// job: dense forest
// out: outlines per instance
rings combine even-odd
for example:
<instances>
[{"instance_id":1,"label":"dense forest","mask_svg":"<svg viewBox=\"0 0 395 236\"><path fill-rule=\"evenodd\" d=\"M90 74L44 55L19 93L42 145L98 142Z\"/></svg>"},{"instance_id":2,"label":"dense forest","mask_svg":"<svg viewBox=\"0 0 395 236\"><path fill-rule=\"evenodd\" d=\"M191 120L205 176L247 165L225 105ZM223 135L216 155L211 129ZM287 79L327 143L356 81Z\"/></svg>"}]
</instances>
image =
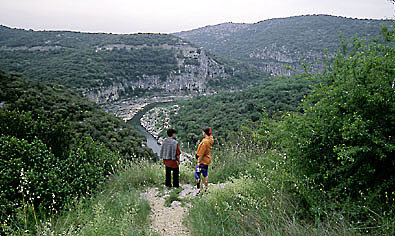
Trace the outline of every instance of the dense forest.
<instances>
[{"instance_id":1,"label":"dense forest","mask_svg":"<svg viewBox=\"0 0 395 236\"><path fill-rule=\"evenodd\" d=\"M157 94L164 95L170 89L163 85L166 81L169 85L177 78L181 78L180 82L171 86L172 94L178 93L187 94L194 92L194 85L201 84L208 90L238 89L255 84L268 77L268 75L241 63L210 54L184 40L169 34L132 34L128 35L100 34L57 31L37 31L13 29L0 25L0 68L6 71L22 73L30 77L45 82L61 84L69 88L77 89L78 92L85 95L91 92L99 94L106 90L110 90L108 98L116 94L115 98L131 98L137 96Z\"/></svg>"},{"instance_id":2,"label":"dense forest","mask_svg":"<svg viewBox=\"0 0 395 236\"><path fill-rule=\"evenodd\" d=\"M161 76L167 76L170 71L175 69L177 64L174 56L175 52L171 49L166 49L158 46L164 45L175 46L183 43L180 39L164 34L145 34L125 35L97 34L57 31L40 32L12 29L2 26L0 30L1 60L1 69L9 71L19 72L43 81L59 83L72 88L89 88L97 86L104 86L121 81L126 78L131 81L136 80L144 74L157 74ZM115 48L115 50L105 50L110 49Z\"/></svg>"},{"instance_id":3,"label":"dense forest","mask_svg":"<svg viewBox=\"0 0 395 236\"><path fill-rule=\"evenodd\" d=\"M124 161L136 158L148 158L153 156L152 151L142 147L143 137L123 121L104 112L98 106L87 101L79 96L73 91L60 85L39 82L35 80L31 80L19 74L11 74L0 71L0 139L1 187L0 191L1 201L1 220L2 224L8 221L10 216L14 215L23 210L22 199L35 208L49 209L57 209L63 207L75 198L93 190L105 180L107 176L119 169Z\"/></svg>"},{"instance_id":4,"label":"dense forest","mask_svg":"<svg viewBox=\"0 0 395 236\"><path fill-rule=\"evenodd\" d=\"M116 82L120 82L125 78L136 81L144 75L158 75L165 78L171 71L177 69L177 63L174 55L174 51L169 49L155 48L129 49L131 50L121 49L110 51L102 51L96 52L94 47L87 49L63 49L38 51L20 50L3 50L1 54L2 68L8 71L20 72L26 74L43 81L62 84L71 88L92 88L100 86L108 86Z\"/></svg>"},{"instance_id":5,"label":"dense forest","mask_svg":"<svg viewBox=\"0 0 395 236\"><path fill-rule=\"evenodd\" d=\"M195 143L200 141L201 128L208 125L212 128L217 140L221 143L226 143L236 133L241 132L241 126L256 123L263 119L262 113L266 114L271 118L277 119L286 112L296 111L302 99L309 94L311 87L315 82L303 79L299 77L279 77L263 82L261 85L241 91L229 92L211 96L201 96L188 100L176 102L180 105L180 110L175 114L171 114L171 126L175 128L179 131L177 137L185 144L189 144L189 148L194 148Z\"/></svg>"}]
</instances>

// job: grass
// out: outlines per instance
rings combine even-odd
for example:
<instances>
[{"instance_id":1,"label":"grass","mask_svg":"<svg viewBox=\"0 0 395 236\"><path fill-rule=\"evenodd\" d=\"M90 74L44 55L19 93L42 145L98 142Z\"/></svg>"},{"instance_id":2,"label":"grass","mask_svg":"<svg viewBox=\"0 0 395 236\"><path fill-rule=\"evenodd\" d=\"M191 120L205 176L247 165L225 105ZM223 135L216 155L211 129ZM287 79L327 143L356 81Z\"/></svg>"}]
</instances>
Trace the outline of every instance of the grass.
<instances>
[{"instance_id":1,"label":"grass","mask_svg":"<svg viewBox=\"0 0 395 236\"><path fill-rule=\"evenodd\" d=\"M65 207L69 210L63 210L59 212L53 212L48 216L44 216L39 213L40 209L35 209L26 203L26 214L21 210L18 221L23 222L27 221L27 227L24 227L24 223L18 224L23 227L10 227L2 226L4 235L153 235L149 230L150 222L149 218L150 208L148 201L140 197L140 193L144 191L148 187L162 187L164 191L165 171L164 165L159 162L141 161L132 161L122 170L110 177L104 185L92 195L86 195L79 199L76 199L72 205ZM188 183L193 180L193 165L180 165L180 183ZM170 195L166 201L169 206L173 200L181 201L177 195L183 190L180 188L172 190ZM35 213L40 216L39 221L35 224Z\"/></svg>"},{"instance_id":2,"label":"grass","mask_svg":"<svg viewBox=\"0 0 395 236\"><path fill-rule=\"evenodd\" d=\"M226 182L226 186L219 188L212 188L209 193L190 202L192 206L189 211L184 222L193 235L309 235L362 235L366 234L381 235L395 235L395 219L377 214L373 214L376 224L372 226L348 221L337 209L332 209L324 201L321 209L317 209L317 215L308 214L298 194L298 188L302 188L285 166L286 155L276 150L264 150L252 143L236 144L215 150L213 157L213 162L209 170L209 182L219 183ZM28 232L24 229L3 232L4 235L153 235L149 230L150 222L149 218L150 208L149 203L139 195L149 186L159 187L159 192L164 194L165 190L164 183L165 169L163 164L144 161L130 163L123 171L112 176L102 188L93 195L88 195L75 201L68 209L41 220L36 225L33 220L32 208L27 205L27 212L31 225ZM194 183L194 163L180 166L180 183ZM174 201L180 201L179 194L183 188L173 189L165 200L167 207ZM24 215L22 211L19 215L23 221Z\"/></svg>"},{"instance_id":3,"label":"grass","mask_svg":"<svg viewBox=\"0 0 395 236\"><path fill-rule=\"evenodd\" d=\"M313 220L306 218L301 213L303 208L294 196L292 178L283 167L285 156L277 151L265 151L251 143L248 148L239 144L223 147L222 151L217 151L213 159L213 164L209 176L209 182L229 182L225 187L210 190L210 194L199 200L192 202L192 206L186 219L186 223L193 235L316 235L355 235L356 231L352 229L346 220L334 212L327 214L325 220Z\"/></svg>"},{"instance_id":4,"label":"grass","mask_svg":"<svg viewBox=\"0 0 395 236\"><path fill-rule=\"evenodd\" d=\"M34 209L27 204L23 211L18 214L18 218L11 224L17 227L5 227L8 225L2 225L2 235L151 235L148 229L150 224L148 216L150 212L150 207L148 201L140 197L141 191L148 186L157 186L164 182L164 168L158 163L154 163L146 161L131 162L120 171L109 178L105 184L92 195L88 194L76 200L69 206L59 212L53 211L50 215L41 214L40 209ZM39 220L35 222L36 214Z\"/></svg>"},{"instance_id":5,"label":"grass","mask_svg":"<svg viewBox=\"0 0 395 236\"><path fill-rule=\"evenodd\" d=\"M71 207L69 211L62 212L60 217L51 218L39 225L37 229L39 235L150 235L149 228L150 223L148 217L150 211L150 207L148 201L140 197L140 190L145 186L159 184L161 177L158 165L147 162L133 162L118 174L112 176L104 186L102 190L92 196L85 196L85 198L80 199Z\"/></svg>"},{"instance_id":6,"label":"grass","mask_svg":"<svg viewBox=\"0 0 395 236\"><path fill-rule=\"evenodd\" d=\"M192 163L182 164L181 163L179 171L180 177L180 183L187 184L195 184L195 178L194 176L196 164L194 161Z\"/></svg>"},{"instance_id":7,"label":"grass","mask_svg":"<svg viewBox=\"0 0 395 236\"><path fill-rule=\"evenodd\" d=\"M165 198L165 205L166 207L170 207L173 201L178 201L182 203L182 204L184 203L183 199L180 199L179 197L179 193L183 190L180 186L179 188L173 188L170 192L169 196Z\"/></svg>"}]
</instances>

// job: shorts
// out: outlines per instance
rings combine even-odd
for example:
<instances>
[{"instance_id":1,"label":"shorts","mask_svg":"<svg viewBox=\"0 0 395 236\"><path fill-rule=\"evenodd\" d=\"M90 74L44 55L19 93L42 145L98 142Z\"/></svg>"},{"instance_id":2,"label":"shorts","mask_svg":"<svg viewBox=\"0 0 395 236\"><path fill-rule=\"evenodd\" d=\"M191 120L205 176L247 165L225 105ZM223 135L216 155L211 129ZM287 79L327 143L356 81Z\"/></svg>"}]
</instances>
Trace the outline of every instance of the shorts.
<instances>
[{"instance_id":1,"label":"shorts","mask_svg":"<svg viewBox=\"0 0 395 236\"><path fill-rule=\"evenodd\" d=\"M198 166L196 166L195 173L195 177L196 179L200 179L200 175L203 174L203 177L207 177L208 175L208 165L201 164ZM200 172L199 170L200 168Z\"/></svg>"}]
</instances>

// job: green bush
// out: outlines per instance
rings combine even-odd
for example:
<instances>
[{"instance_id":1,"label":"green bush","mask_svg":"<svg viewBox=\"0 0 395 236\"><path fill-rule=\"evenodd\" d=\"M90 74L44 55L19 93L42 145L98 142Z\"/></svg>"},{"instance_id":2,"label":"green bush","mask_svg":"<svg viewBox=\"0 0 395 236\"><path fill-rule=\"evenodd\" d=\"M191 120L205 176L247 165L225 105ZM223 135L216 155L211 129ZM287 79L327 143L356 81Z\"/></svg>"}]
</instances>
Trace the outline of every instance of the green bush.
<instances>
[{"instance_id":1,"label":"green bush","mask_svg":"<svg viewBox=\"0 0 395 236\"><path fill-rule=\"evenodd\" d=\"M144 180L135 175L144 175L148 178L152 175L156 165L151 165L152 163L142 161L134 163L126 164L124 168L117 173L111 176L104 184L100 186L98 191L91 195L86 194L81 198L69 205L66 210L59 211L59 213L40 222L36 226L38 235L150 235L149 222L150 207L148 201L140 196L140 192L136 189L144 184ZM141 172L147 171L146 175Z\"/></svg>"},{"instance_id":2,"label":"green bush","mask_svg":"<svg viewBox=\"0 0 395 236\"><path fill-rule=\"evenodd\" d=\"M1 181L0 190L1 199L0 216L3 227L11 224L15 227L25 227L21 221L14 217L23 213L27 217L25 209L30 206L38 212L42 212L39 217L43 217L52 210L60 209L75 198L93 192L96 187L101 185L109 175L117 171L122 164L122 157L112 151L103 144L96 142L88 135L80 137L70 137L72 132L68 122L53 123L53 120L43 118L35 119L28 112L11 111L0 109L0 130L2 134L0 138L0 177Z\"/></svg>"},{"instance_id":3,"label":"green bush","mask_svg":"<svg viewBox=\"0 0 395 236\"><path fill-rule=\"evenodd\" d=\"M92 192L98 186L102 185L108 176L118 170L120 165L120 157L114 153L110 151L107 147L102 144L94 142L91 137L87 136L76 142L71 148L68 156L58 162L55 167L62 173L59 177L60 187L56 193L60 195L56 198L62 203L66 203L69 202L70 198L80 196Z\"/></svg>"},{"instance_id":4,"label":"green bush","mask_svg":"<svg viewBox=\"0 0 395 236\"><path fill-rule=\"evenodd\" d=\"M43 141L55 156L64 156L69 148L72 140L71 123L67 121L63 121L50 119L43 114L35 120L32 116L31 112L22 112L15 110L6 110L0 109L0 133L25 139L30 142L37 138Z\"/></svg>"},{"instance_id":5,"label":"green bush","mask_svg":"<svg viewBox=\"0 0 395 236\"><path fill-rule=\"evenodd\" d=\"M319 196L324 196L332 201L338 208L343 208L351 219L364 220L370 221L374 225L370 218L376 218L375 214L384 215L393 215L395 211L395 163L394 154L395 144L393 135L395 131L395 95L394 91L395 63L394 41L383 44L366 43L355 39L351 45L344 45L344 52L339 52L326 71L316 76L322 82L303 103L303 115L296 114L291 116L286 123L288 135L285 144L290 161L299 177L309 183L308 191L320 192ZM320 201L313 197L309 202L311 209L319 208Z\"/></svg>"},{"instance_id":6,"label":"green bush","mask_svg":"<svg viewBox=\"0 0 395 236\"><path fill-rule=\"evenodd\" d=\"M34 203L38 205L51 206L53 197L54 190L58 188L57 184L58 180L58 173L53 167L56 161L56 157L48 150L47 146L37 139L30 142L26 140L6 135L0 135L0 178L1 182L0 189L0 203L1 223L9 216L15 214L17 210L22 208L24 203Z\"/></svg>"}]
</instances>

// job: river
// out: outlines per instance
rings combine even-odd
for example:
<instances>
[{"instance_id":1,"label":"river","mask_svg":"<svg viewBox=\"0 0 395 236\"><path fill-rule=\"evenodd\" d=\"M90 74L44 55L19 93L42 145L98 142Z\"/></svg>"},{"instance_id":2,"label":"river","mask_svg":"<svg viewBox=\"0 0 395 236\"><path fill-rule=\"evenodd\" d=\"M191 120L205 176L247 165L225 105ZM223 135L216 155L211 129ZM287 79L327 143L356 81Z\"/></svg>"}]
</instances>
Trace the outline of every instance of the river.
<instances>
[{"instance_id":1,"label":"river","mask_svg":"<svg viewBox=\"0 0 395 236\"><path fill-rule=\"evenodd\" d=\"M160 144L158 144L157 140L148 132L147 132L145 128L141 126L140 121L143 115L151 109L158 105L158 103L153 103L146 106L140 111L134 115L132 119L126 123L130 124L137 129L140 133L146 137L147 141L147 147L152 149L154 153L156 153L159 158L160 152L160 148L161 148Z\"/></svg>"}]
</instances>

